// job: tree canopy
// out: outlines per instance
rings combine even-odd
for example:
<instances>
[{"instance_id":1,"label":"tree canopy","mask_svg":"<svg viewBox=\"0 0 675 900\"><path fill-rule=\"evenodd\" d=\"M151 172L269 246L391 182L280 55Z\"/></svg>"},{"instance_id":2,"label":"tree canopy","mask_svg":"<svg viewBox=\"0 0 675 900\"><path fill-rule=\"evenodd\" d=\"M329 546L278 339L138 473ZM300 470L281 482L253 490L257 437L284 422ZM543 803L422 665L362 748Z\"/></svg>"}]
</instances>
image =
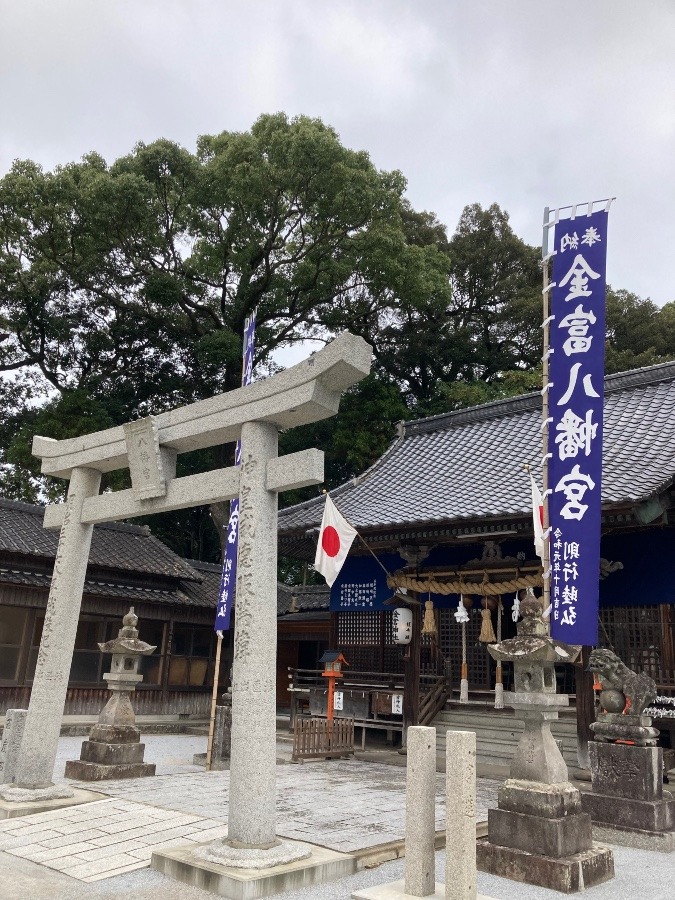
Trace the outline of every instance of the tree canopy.
<instances>
[{"instance_id":1,"label":"tree canopy","mask_svg":"<svg viewBox=\"0 0 675 900\"><path fill-rule=\"evenodd\" d=\"M245 318L257 307L256 371L259 376L275 371L274 351L309 338L329 340L344 328L361 335L374 346L374 374L347 393L338 417L281 437L284 452L316 444L327 451L327 484L333 485L363 470L386 449L396 420L435 413L535 388L541 352L541 278L537 250L516 237L500 207L467 206L452 237L432 212L415 210L405 198L402 173L378 171L366 153L344 148L333 129L316 119L263 115L249 131L199 137L194 153L165 139L136 146L131 153L109 164L97 153L47 172L30 160L17 161L0 183L0 494L30 500L63 492L63 483L41 479L29 446L34 433L61 439L118 424L240 386L241 338ZM608 296L608 371L675 357L675 303L661 308L619 289ZM182 554L218 558L218 540L202 514L180 513L152 526ZM228 447L179 458L179 475L226 462ZM112 472L105 483L120 486L126 476ZM217 523L223 522L224 508L211 509Z\"/></svg>"}]
</instances>

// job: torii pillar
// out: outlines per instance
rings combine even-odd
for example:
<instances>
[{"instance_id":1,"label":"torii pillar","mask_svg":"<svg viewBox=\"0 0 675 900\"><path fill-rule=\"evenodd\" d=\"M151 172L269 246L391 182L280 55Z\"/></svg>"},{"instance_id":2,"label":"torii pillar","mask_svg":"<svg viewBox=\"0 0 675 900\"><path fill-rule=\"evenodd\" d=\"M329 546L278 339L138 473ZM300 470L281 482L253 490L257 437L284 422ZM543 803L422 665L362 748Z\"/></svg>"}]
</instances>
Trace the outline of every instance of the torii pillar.
<instances>
[{"instance_id":1,"label":"torii pillar","mask_svg":"<svg viewBox=\"0 0 675 900\"><path fill-rule=\"evenodd\" d=\"M276 613L278 492L323 482L323 453L313 449L278 458L278 430L318 421L336 414L342 393L370 372L371 348L363 339L345 333L309 359L268 379L176 410L79 438L60 441L35 437L32 451L42 459L42 472L70 479L67 503L47 506L44 527L61 530L42 638L14 785L0 786L0 798L16 802L63 796L64 786L53 787L52 777L65 701L93 524L239 498L240 515L233 685L233 720L228 840L225 850L257 852L280 849L276 836ZM242 465L176 479L176 454L232 441L242 438ZM101 473L129 467L132 489L98 495Z\"/></svg>"}]
</instances>

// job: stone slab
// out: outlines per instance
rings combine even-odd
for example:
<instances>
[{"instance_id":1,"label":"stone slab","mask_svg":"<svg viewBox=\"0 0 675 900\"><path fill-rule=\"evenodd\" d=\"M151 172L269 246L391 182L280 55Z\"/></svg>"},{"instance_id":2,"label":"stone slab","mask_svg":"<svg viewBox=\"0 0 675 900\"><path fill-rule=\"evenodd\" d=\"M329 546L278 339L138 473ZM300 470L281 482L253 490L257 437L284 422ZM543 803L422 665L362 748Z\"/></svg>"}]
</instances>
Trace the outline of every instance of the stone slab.
<instances>
[{"instance_id":1,"label":"stone slab","mask_svg":"<svg viewBox=\"0 0 675 900\"><path fill-rule=\"evenodd\" d=\"M96 742L116 744L138 743L140 740L140 731L136 726L130 725L112 725L97 723L92 729L89 735L89 740Z\"/></svg>"},{"instance_id":2,"label":"stone slab","mask_svg":"<svg viewBox=\"0 0 675 900\"><path fill-rule=\"evenodd\" d=\"M595 793L639 800L661 800L663 795L663 750L659 747L644 747L604 743L591 741L588 746L591 766L593 789Z\"/></svg>"},{"instance_id":3,"label":"stone slab","mask_svg":"<svg viewBox=\"0 0 675 900\"><path fill-rule=\"evenodd\" d=\"M498 790L498 805L500 809L548 818L560 818L581 813L582 811L580 791L568 782L557 784L549 785L512 779L508 779Z\"/></svg>"},{"instance_id":4,"label":"stone slab","mask_svg":"<svg viewBox=\"0 0 675 900\"><path fill-rule=\"evenodd\" d=\"M87 740L82 743L80 760L109 766L114 765L141 763L143 762L145 747L145 743L105 743L91 740Z\"/></svg>"},{"instance_id":5,"label":"stone slab","mask_svg":"<svg viewBox=\"0 0 675 900\"><path fill-rule=\"evenodd\" d=\"M601 843L609 843L632 848L668 853L675 852L675 830L659 832L630 828L624 828L593 824L593 838Z\"/></svg>"},{"instance_id":6,"label":"stone slab","mask_svg":"<svg viewBox=\"0 0 675 900\"><path fill-rule=\"evenodd\" d=\"M404 892L404 881L398 881L371 888L364 889L353 892L351 896L353 900L419 900L419 895L413 895ZM445 884L436 882L435 887L435 892L425 895L432 898L445 898ZM478 893L476 900L493 900L493 898Z\"/></svg>"},{"instance_id":7,"label":"stone slab","mask_svg":"<svg viewBox=\"0 0 675 900\"><path fill-rule=\"evenodd\" d=\"M582 804L584 811L590 815L594 823L656 831L667 831L675 829L675 799L668 799L647 801L609 796L593 792L583 793Z\"/></svg>"},{"instance_id":8,"label":"stone slab","mask_svg":"<svg viewBox=\"0 0 675 900\"><path fill-rule=\"evenodd\" d=\"M195 886L231 900L251 900L306 887L354 874L357 868L356 857L301 842L293 842L311 850L311 857L266 869L234 869L208 862L194 857L194 849L207 847L208 843L156 851L152 855L151 864L152 868L183 883Z\"/></svg>"},{"instance_id":9,"label":"stone slab","mask_svg":"<svg viewBox=\"0 0 675 900\"><path fill-rule=\"evenodd\" d=\"M73 788L73 797L50 800L23 802L11 802L0 800L0 820L8 819L41 813L91 802L104 800L108 798L103 794L81 789Z\"/></svg>"},{"instance_id":10,"label":"stone slab","mask_svg":"<svg viewBox=\"0 0 675 900\"><path fill-rule=\"evenodd\" d=\"M498 809L489 809L488 814L488 832L491 843L497 845L557 859L571 856L589 849L592 843L592 828L590 815L581 814L555 819L551 819Z\"/></svg>"},{"instance_id":11,"label":"stone slab","mask_svg":"<svg viewBox=\"0 0 675 900\"><path fill-rule=\"evenodd\" d=\"M156 768L155 764L147 763L136 763L107 765L80 760L74 761L67 761L65 771L66 777L79 781L96 781L146 777L155 775Z\"/></svg>"},{"instance_id":12,"label":"stone slab","mask_svg":"<svg viewBox=\"0 0 675 900\"><path fill-rule=\"evenodd\" d=\"M589 850L566 858L558 859L540 856L516 849L497 846L486 840L477 840L477 867L480 871L517 881L535 885L564 893L576 893L614 878L614 862L611 850L596 844Z\"/></svg>"}]
</instances>

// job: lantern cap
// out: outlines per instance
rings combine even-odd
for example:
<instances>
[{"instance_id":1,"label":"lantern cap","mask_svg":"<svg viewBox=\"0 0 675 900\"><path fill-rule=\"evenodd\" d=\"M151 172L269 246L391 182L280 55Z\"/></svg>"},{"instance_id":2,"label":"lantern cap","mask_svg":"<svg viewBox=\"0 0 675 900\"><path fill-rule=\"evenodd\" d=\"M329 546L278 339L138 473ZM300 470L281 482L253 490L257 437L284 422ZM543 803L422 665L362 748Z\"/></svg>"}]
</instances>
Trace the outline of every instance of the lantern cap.
<instances>
[{"instance_id":1,"label":"lantern cap","mask_svg":"<svg viewBox=\"0 0 675 900\"><path fill-rule=\"evenodd\" d=\"M157 648L139 640L137 627L138 619L134 612L134 608L132 606L129 611L123 618L123 627L119 630L117 638L98 644L100 651L104 653L134 655L149 655Z\"/></svg>"},{"instance_id":2,"label":"lantern cap","mask_svg":"<svg viewBox=\"0 0 675 900\"><path fill-rule=\"evenodd\" d=\"M347 661L340 650L326 650L323 654L319 661L321 663L325 663L340 662L347 666L351 665Z\"/></svg>"}]
</instances>

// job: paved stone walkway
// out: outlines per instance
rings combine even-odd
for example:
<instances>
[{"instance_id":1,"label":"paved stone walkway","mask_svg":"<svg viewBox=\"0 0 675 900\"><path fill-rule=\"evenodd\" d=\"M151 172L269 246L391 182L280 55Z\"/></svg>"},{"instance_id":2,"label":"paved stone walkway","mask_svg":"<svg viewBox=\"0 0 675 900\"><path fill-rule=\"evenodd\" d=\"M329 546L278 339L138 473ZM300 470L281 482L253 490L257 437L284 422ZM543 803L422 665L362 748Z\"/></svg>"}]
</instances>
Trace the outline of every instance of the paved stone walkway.
<instances>
[{"instance_id":1,"label":"paved stone walkway","mask_svg":"<svg viewBox=\"0 0 675 900\"><path fill-rule=\"evenodd\" d=\"M403 839L405 830L405 768L353 760L316 761L302 765L277 765L277 793L278 833L286 837L310 842L342 852L350 852ZM222 821L227 821L230 772L224 772L172 775L97 783L96 790L116 797ZM477 820L487 819L487 809L496 804L497 781L479 778L477 788ZM445 776L439 773L436 788L436 828L441 831L445 824ZM91 784L72 782L79 787L91 788Z\"/></svg>"},{"instance_id":2,"label":"paved stone walkway","mask_svg":"<svg viewBox=\"0 0 675 900\"><path fill-rule=\"evenodd\" d=\"M189 815L119 799L109 799L0 822L0 850L62 872L76 879L90 883L148 866L153 850L163 847L214 840L226 836L227 828L223 823L197 815Z\"/></svg>"}]
</instances>

